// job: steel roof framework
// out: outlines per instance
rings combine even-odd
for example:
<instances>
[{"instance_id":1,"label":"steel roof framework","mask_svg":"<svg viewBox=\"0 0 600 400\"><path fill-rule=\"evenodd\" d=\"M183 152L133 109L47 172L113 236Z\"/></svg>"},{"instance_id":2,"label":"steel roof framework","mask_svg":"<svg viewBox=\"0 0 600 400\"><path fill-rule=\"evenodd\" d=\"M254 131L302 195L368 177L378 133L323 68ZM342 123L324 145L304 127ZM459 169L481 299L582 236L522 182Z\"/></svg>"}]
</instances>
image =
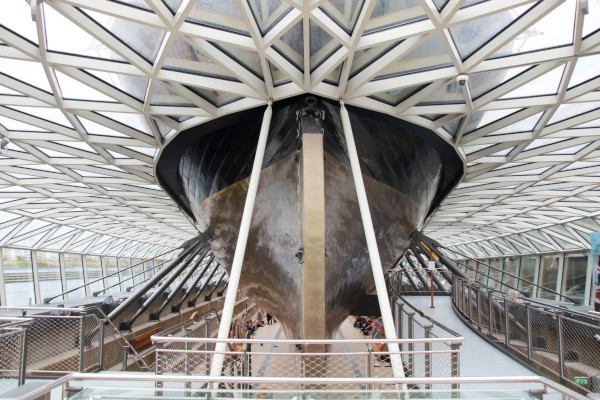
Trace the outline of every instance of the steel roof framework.
<instances>
[{"instance_id":1,"label":"steel roof framework","mask_svg":"<svg viewBox=\"0 0 600 400\"><path fill-rule=\"evenodd\" d=\"M589 248L589 233L599 229L600 137L600 1L556 0L413 0L409 1L365 0L46 0L31 8L24 0L10 0L0 20L0 134L10 139L7 155L0 159L0 246L138 256L164 251L193 236L196 230L158 185L153 173L154 157L167 141L183 130L216 117L291 96L309 92L393 115L429 128L456 147L465 160L466 175L428 222L425 233L476 257ZM469 77L464 87L456 82L460 75Z\"/></svg>"}]
</instances>

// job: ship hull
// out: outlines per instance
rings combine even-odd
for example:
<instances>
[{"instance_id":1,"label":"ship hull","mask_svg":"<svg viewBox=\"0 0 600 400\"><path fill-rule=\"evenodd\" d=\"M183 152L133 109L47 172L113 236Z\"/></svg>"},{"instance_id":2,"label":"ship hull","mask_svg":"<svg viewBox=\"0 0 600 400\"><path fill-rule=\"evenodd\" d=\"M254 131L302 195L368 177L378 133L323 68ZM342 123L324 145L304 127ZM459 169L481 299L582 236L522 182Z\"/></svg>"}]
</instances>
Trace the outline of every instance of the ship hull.
<instances>
[{"instance_id":1,"label":"ship hull","mask_svg":"<svg viewBox=\"0 0 600 400\"><path fill-rule=\"evenodd\" d=\"M273 314L280 321L289 338L303 338L304 325L314 323L303 309L304 280L302 255L304 206L301 161L302 154L301 131L292 105L275 111L257 193L240 281L240 290L260 306ZM410 234L416 229L421 229L448 178L440 152L414 135L390 137L383 127L354 117L353 126L368 200L384 272L391 268L408 247ZM177 166L178 196L196 222L199 230L207 234L216 260L229 269L232 263L249 181L249 174L255 143L251 133L256 123L248 122L236 128L229 127L218 136L214 134L203 136L182 152ZM327 337L334 337L342 321L374 286L373 276L354 184L338 114L332 104L324 104L323 143L325 158L323 171L325 187L325 329Z\"/></svg>"}]
</instances>

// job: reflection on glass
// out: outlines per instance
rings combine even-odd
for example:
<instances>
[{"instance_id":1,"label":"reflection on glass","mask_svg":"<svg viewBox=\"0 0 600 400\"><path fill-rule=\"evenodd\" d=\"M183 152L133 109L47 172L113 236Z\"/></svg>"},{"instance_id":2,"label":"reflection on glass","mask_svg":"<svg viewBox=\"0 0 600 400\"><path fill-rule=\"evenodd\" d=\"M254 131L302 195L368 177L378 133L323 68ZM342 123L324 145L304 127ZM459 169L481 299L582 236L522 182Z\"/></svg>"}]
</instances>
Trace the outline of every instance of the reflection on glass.
<instances>
[{"instance_id":1,"label":"reflection on glass","mask_svg":"<svg viewBox=\"0 0 600 400\"><path fill-rule=\"evenodd\" d=\"M425 85L417 85L419 86L414 86L385 92L381 92L376 95L370 96L380 101L393 106L396 106L405 100L425 87Z\"/></svg>"},{"instance_id":2,"label":"reflection on glass","mask_svg":"<svg viewBox=\"0 0 600 400\"><path fill-rule=\"evenodd\" d=\"M60 266L59 253L51 252L37 251L36 255L41 299L49 298L62 293L63 292L62 281L60 271ZM62 295L56 298L59 299L63 299Z\"/></svg>"},{"instance_id":3,"label":"reflection on glass","mask_svg":"<svg viewBox=\"0 0 600 400\"><path fill-rule=\"evenodd\" d=\"M273 48L275 49L297 68L301 71L303 71L304 63L303 56L304 52L303 29L303 24L301 20L286 32L273 44Z\"/></svg>"},{"instance_id":4,"label":"reflection on glass","mask_svg":"<svg viewBox=\"0 0 600 400\"><path fill-rule=\"evenodd\" d=\"M101 260L100 256L94 256L86 255L86 266L87 272L88 282L92 282L100 278L104 275L102 273ZM90 295L97 291L104 289L104 283L102 279L97 282L92 283L89 285L90 289Z\"/></svg>"},{"instance_id":5,"label":"reflection on glass","mask_svg":"<svg viewBox=\"0 0 600 400\"><path fill-rule=\"evenodd\" d=\"M320 7L325 13L349 34L351 34L354 29L357 20L362 8L364 1L362 0L331 0ZM378 9L378 5L383 2L380 0L376 5L373 12Z\"/></svg>"},{"instance_id":6,"label":"reflection on glass","mask_svg":"<svg viewBox=\"0 0 600 400\"><path fill-rule=\"evenodd\" d=\"M556 286L558 277L559 255L557 254L552 254L550 255L545 255L541 256L540 268L539 285L544 288L556 291ZM541 289L541 293L538 293L538 297L546 299L555 299L555 294L546 290Z\"/></svg>"},{"instance_id":7,"label":"reflection on glass","mask_svg":"<svg viewBox=\"0 0 600 400\"><path fill-rule=\"evenodd\" d=\"M265 2L264 0L249 0L248 2L253 15L257 23L262 34L266 34L272 27L279 20L293 8L291 6L282 0L270 0Z\"/></svg>"},{"instance_id":8,"label":"reflection on glass","mask_svg":"<svg viewBox=\"0 0 600 400\"><path fill-rule=\"evenodd\" d=\"M426 15L424 10L418 0L378 0L365 27L365 33L369 33L394 27L421 20L426 19Z\"/></svg>"},{"instance_id":9,"label":"reflection on glass","mask_svg":"<svg viewBox=\"0 0 600 400\"><path fill-rule=\"evenodd\" d=\"M578 304L583 304L584 299L587 276L586 277L588 260L587 254L583 253L577 253L573 254L565 254L564 267L561 293L567 296L573 300Z\"/></svg>"},{"instance_id":10,"label":"reflection on glass","mask_svg":"<svg viewBox=\"0 0 600 400\"><path fill-rule=\"evenodd\" d=\"M419 105L459 104L465 104L465 97L463 93L462 88L455 80L449 84L430 96L426 99L418 104Z\"/></svg>"},{"instance_id":11,"label":"reflection on glass","mask_svg":"<svg viewBox=\"0 0 600 400\"><path fill-rule=\"evenodd\" d=\"M488 271L489 267L488 266L489 260L480 260L482 261L477 263L477 271L476 278L477 282L486 285L488 280Z\"/></svg>"},{"instance_id":12,"label":"reflection on glass","mask_svg":"<svg viewBox=\"0 0 600 400\"><path fill-rule=\"evenodd\" d=\"M403 75L410 73L426 71L453 65L452 62L438 34L435 34L415 49L386 68L374 79L383 79Z\"/></svg>"},{"instance_id":13,"label":"reflection on glass","mask_svg":"<svg viewBox=\"0 0 600 400\"><path fill-rule=\"evenodd\" d=\"M181 38L176 37L168 51L162 68L166 69L219 78L231 80L238 80L227 69L223 67L208 56L201 50L193 46Z\"/></svg>"},{"instance_id":14,"label":"reflection on glass","mask_svg":"<svg viewBox=\"0 0 600 400\"><path fill-rule=\"evenodd\" d=\"M507 286L503 286L503 290L512 289L517 289L517 278L507 274L508 273L513 275L517 275L517 271L519 263L519 257L509 257L504 259L504 272L502 276L502 283Z\"/></svg>"},{"instance_id":15,"label":"reflection on glass","mask_svg":"<svg viewBox=\"0 0 600 400\"><path fill-rule=\"evenodd\" d=\"M533 296L533 285L525 281L534 282L537 263L537 256L525 256L521 258L521 266L520 273L519 290L525 295L529 297Z\"/></svg>"},{"instance_id":16,"label":"reflection on glass","mask_svg":"<svg viewBox=\"0 0 600 400\"><path fill-rule=\"evenodd\" d=\"M126 289L128 287L133 285L133 281L131 278L132 276L131 263L130 259L126 258L118 258L118 264L120 273L120 277L122 290Z\"/></svg>"},{"instance_id":17,"label":"reflection on glass","mask_svg":"<svg viewBox=\"0 0 600 400\"><path fill-rule=\"evenodd\" d=\"M531 4L493 14L483 18L476 19L451 27L450 32L461 58L465 60L517 19L521 15L525 13L531 6Z\"/></svg>"},{"instance_id":18,"label":"reflection on glass","mask_svg":"<svg viewBox=\"0 0 600 400\"><path fill-rule=\"evenodd\" d=\"M7 248L2 249L3 271L6 300L8 306L28 306L35 303L35 298L33 282L33 274L31 256L30 251L26 250Z\"/></svg>"},{"instance_id":19,"label":"reflection on glass","mask_svg":"<svg viewBox=\"0 0 600 400\"><path fill-rule=\"evenodd\" d=\"M150 278L153 274L155 270L154 268L155 266L154 260L146 260L144 264L144 279L146 279Z\"/></svg>"},{"instance_id":20,"label":"reflection on glass","mask_svg":"<svg viewBox=\"0 0 600 400\"><path fill-rule=\"evenodd\" d=\"M229 56L233 58L241 65L257 76L261 79L264 79L264 76L261 63L259 54L255 51L250 50L227 44L223 43L209 42L214 46L218 48Z\"/></svg>"},{"instance_id":21,"label":"reflection on glass","mask_svg":"<svg viewBox=\"0 0 600 400\"><path fill-rule=\"evenodd\" d=\"M117 259L114 257L104 257L104 263L107 277L106 280L106 287L108 290L104 293L116 293L120 291L120 288L118 284L119 278L117 274L114 274L118 271L117 266ZM107 276L111 274L115 275Z\"/></svg>"},{"instance_id":22,"label":"reflection on glass","mask_svg":"<svg viewBox=\"0 0 600 400\"><path fill-rule=\"evenodd\" d=\"M318 25L310 21L310 65L311 71L315 70L317 67L342 46L330 35Z\"/></svg>"},{"instance_id":23,"label":"reflection on glass","mask_svg":"<svg viewBox=\"0 0 600 400\"><path fill-rule=\"evenodd\" d=\"M490 260L490 264L488 286L493 288L497 290L501 290L501 282L503 263L503 258L494 258Z\"/></svg>"},{"instance_id":24,"label":"reflection on glass","mask_svg":"<svg viewBox=\"0 0 600 400\"><path fill-rule=\"evenodd\" d=\"M134 279L134 283L138 283L142 281L143 281L144 275L144 268L143 261L140 259L132 259L131 261L134 266L133 271Z\"/></svg>"},{"instance_id":25,"label":"reflection on glass","mask_svg":"<svg viewBox=\"0 0 600 400\"><path fill-rule=\"evenodd\" d=\"M84 284L84 279L82 259L82 255L65 253L64 256L64 264L66 280L67 290L71 290ZM85 288L80 288L67 294L67 299L73 299L85 297Z\"/></svg>"},{"instance_id":26,"label":"reflection on glass","mask_svg":"<svg viewBox=\"0 0 600 400\"><path fill-rule=\"evenodd\" d=\"M187 19L188 21L204 25L248 35L248 30L241 14L235 0L197 0Z\"/></svg>"}]
</instances>

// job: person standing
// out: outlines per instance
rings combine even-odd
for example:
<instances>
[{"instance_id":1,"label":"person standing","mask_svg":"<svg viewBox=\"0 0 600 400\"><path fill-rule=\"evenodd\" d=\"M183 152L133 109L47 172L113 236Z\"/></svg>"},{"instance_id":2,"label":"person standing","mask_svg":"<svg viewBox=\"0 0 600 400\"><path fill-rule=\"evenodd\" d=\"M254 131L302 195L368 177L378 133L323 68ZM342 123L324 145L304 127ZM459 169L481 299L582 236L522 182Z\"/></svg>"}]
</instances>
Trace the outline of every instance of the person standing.
<instances>
[{"instance_id":1,"label":"person standing","mask_svg":"<svg viewBox=\"0 0 600 400\"><path fill-rule=\"evenodd\" d=\"M266 317L268 326L269 325L273 324L272 323L272 319L273 319L271 315L269 315L271 314L267 312Z\"/></svg>"}]
</instances>

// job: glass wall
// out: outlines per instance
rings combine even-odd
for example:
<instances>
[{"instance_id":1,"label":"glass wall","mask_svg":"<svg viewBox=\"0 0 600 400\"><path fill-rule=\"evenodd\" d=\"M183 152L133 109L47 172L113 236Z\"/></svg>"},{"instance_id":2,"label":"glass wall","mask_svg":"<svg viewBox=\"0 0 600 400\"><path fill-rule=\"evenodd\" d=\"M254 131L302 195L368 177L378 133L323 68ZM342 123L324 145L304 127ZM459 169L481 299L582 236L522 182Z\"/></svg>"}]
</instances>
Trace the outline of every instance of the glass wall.
<instances>
[{"instance_id":1,"label":"glass wall","mask_svg":"<svg viewBox=\"0 0 600 400\"><path fill-rule=\"evenodd\" d=\"M550 254L548 255L542 255L540 262L539 286L553 291L557 290L559 259L560 258L558 254ZM546 290L541 289L541 293L538 293L538 297L555 300L555 296L554 292L550 292Z\"/></svg>"},{"instance_id":2,"label":"glass wall","mask_svg":"<svg viewBox=\"0 0 600 400\"><path fill-rule=\"evenodd\" d=\"M145 266L152 266L159 260L153 260L107 257L69 253L61 253L50 251L43 251L9 248L0 248L2 264L0 270L0 292L1 306L28 306L32 304L41 304L45 298L53 298L57 300L74 299L90 296L105 288L105 283L116 284L111 290L112 294L121 291L117 272L119 266L125 279L132 276L132 272L123 270L136 263L141 263L132 269L137 273L143 273L134 280L138 283L146 279ZM114 276L102 279L106 273L115 272ZM62 293L71 289L77 289L63 297ZM134 281L130 279L123 285L132 286ZM88 283L87 288L77 288Z\"/></svg>"},{"instance_id":3,"label":"glass wall","mask_svg":"<svg viewBox=\"0 0 600 400\"><path fill-rule=\"evenodd\" d=\"M60 260L59 253L41 251L37 251L36 254L37 265L39 282L39 286L41 294L41 299L53 297L59 294L63 293L62 281L60 267ZM62 300L63 296L62 295L56 298Z\"/></svg>"},{"instance_id":4,"label":"glass wall","mask_svg":"<svg viewBox=\"0 0 600 400\"><path fill-rule=\"evenodd\" d=\"M89 285L90 289L90 295L93 295L93 293L104 289L104 283L102 279L103 273L102 274L101 257L97 256L85 255L86 264L87 276L89 282L95 282ZM96 282L93 281L99 280Z\"/></svg>"},{"instance_id":5,"label":"glass wall","mask_svg":"<svg viewBox=\"0 0 600 400\"><path fill-rule=\"evenodd\" d=\"M144 279L144 264L142 259L132 259L131 262L134 267L133 266L134 283L141 283Z\"/></svg>"},{"instance_id":6,"label":"glass wall","mask_svg":"<svg viewBox=\"0 0 600 400\"><path fill-rule=\"evenodd\" d=\"M502 272L503 264L503 258L494 258L490 260L489 277L488 286L493 288L500 291L501 285Z\"/></svg>"},{"instance_id":7,"label":"glass wall","mask_svg":"<svg viewBox=\"0 0 600 400\"><path fill-rule=\"evenodd\" d=\"M585 290L587 279L587 270L588 258L586 253L576 253L574 254L565 254L563 271L562 288L561 294L563 294L574 300L578 304L583 304L585 295Z\"/></svg>"},{"instance_id":8,"label":"glass wall","mask_svg":"<svg viewBox=\"0 0 600 400\"><path fill-rule=\"evenodd\" d=\"M5 248L2 249L3 275L5 289L6 302L8 306L27 306L35 303L35 296L31 252L27 250Z\"/></svg>"},{"instance_id":9,"label":"glass wall","mask_svg":"<svg viewBox=\"0 0 600 400\"><path fill-rule=\"evenodd\" d=\"M522 256L521 259L520 273L519 276L522 280L520 280L519 285L519 290L527 296L531 296L535 294L534 286L532 284L525 282L528 281L534 283L535 281L535 274L537 266L538 260L538 256Z\"/></svg>"},{"instance_id":10,"label":"glass wall","mask_svg":"<svg viewBox=\"0 0 600 400\"><path fill-rule=\"evenodd\" d=\"M81 287L85 283L84 278L82 256L78 254L65 253L64 256L65 273L66 279L67 290L77 289L67 294L67 299L74 299L86 297L86 293L85 288Z\"/></svg>"},{"instance_id":11,"label":"glass wall","mask_svg":"<svg viewBox=\"0 0 600 400\"><path fill-rule=\"evenodd\" d=\"M504 259L504 271L502 275L502 281L504 285L503 286L502 290L514 289L518 289L517 286L517 278L510 275L518 276L518 269L520 258L518 257L509 257Z\"/></svg>"},{"instance_id":12,"label":"glass wall","mask_svg":"<svg viewBox=\"0 0 600 400\"><path fill-rule=\"evenodd\" d=\"M118 272L117 265L117 261L116 257L104 257L104 264L107 277L105 282L107 290L106 293L117 293L121 291L119 283L120 279L117 273ZM115 274L111 276L107 276L111 274Z\"/></svg>"},{"instance_id":13,"label":"glass wall","mask_svg":"<svg viewBox=\"0 0 600 400\"><path fill-rule=\"evenodd\" d=\"M121 290L125 290L129 287L133 286L133 280L131 279L133 275L131 269L131 264L130 259L118 258L119 269L122 283L121 286Z\"/></svg>"}]
</instances>

